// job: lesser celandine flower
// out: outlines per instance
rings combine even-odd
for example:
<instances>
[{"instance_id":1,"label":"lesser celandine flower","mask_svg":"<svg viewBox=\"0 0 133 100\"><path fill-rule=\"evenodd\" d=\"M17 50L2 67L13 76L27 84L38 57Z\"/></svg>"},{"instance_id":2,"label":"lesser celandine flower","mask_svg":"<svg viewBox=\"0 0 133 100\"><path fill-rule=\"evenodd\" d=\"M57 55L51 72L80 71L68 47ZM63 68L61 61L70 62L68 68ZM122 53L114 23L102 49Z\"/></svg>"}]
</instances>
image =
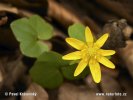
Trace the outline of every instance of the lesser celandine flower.
<instances>
[{"instance_id":1,"label":"lesser celandine flower","mask_svg":"<svg viewBox=\"0 0 133 100\"><path fill-rule=\"evenodd\" d=\"M104 45L104 44L108 38L109 36L109 34L107 33L102 36L95 42L94 41L93 35L92 34L88 26L87 28L86 26L85 31L85 36L86 42L84 42L74 38L66 38L66 42L76 49L77 49L77 51L70 53L64 56L63 57L64 60L76 60L80 59L80 61L74 73L74 76L76 76L80 74L85 68L87 66L89 66L91 73L93 78L96 83L99 83L101 79L101 72L99 63L103 64L104 65L109 68L114 69L115 67L115 66L112 62L108 60L106 56L109 56L115 54L115 51L113 50L105 50L100 48Z\"/></svg>"}]
</instances>

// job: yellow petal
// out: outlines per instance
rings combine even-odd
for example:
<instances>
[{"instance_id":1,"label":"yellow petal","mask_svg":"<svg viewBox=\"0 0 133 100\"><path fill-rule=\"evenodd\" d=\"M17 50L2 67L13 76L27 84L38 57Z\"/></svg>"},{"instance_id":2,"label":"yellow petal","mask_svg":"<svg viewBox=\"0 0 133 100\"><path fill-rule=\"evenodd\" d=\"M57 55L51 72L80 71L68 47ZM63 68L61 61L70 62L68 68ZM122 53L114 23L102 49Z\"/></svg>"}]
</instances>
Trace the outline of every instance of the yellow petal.
<instances>
[{"instance_id":1,"label":"yellow petal","mask_svg":"<svg viewBox=\"0 0 133 100\"><path fill-rule=\"evenodd\" d=\"M88 63L86 59L82 59L84 60L81 60L76 69L74 73L74 76L77 76L84 70Z\"/></svg>"},{"instance_id":2,"label":"yellow petal","mask_svg":"<svg viewBox=\"0 0 133 100\"><path fill-rule=\"evenodd\" d=\"M73 47L79 50L81 50L84 45L84 42L81 41L77 39L73 38L66 38L66 42L69 44Z\"/></svg>"},{"instance_id":3,"label":"yellow petal","mask_svg":"<svg viewBox=\"0 0 133 100\"><path fill-rule=\"evenodd\" d=\"M80 51L76 51L74 52L73 52L63 56L62 59L67 60L74 60L81 59L81 52Z\"/></svg>"},{"instance_id":4,"label":"yellow petal","mask_svg":"<svg viewBox=\"0 0 133 100\"><path fill-rule=\"evenodd\" d=\"M109 68L114 69L115 67L115 65L109 60L105 57L100 57L98 60L99 62Z\"/></svg>"},{"instance_id":5,"label":"yellow petal","mask_svg":"<svg viewBox=\"0 0 133 100\"><path fill-rule=\"evenodd\" d=\"M115 54L115 51L113 50L107 50L99 49L97 52L103 56L109 56Z\"/></svg>"},{"instance_id":6,"label":"yellow petal","mask_svg":"<svg viewBox=\"0 0 133 100\"><path fill-rule=\"evenodd\" d=\"M107 32L106 34L105 34L98 39L95 44L96 45L100 48L103 46L107 39L108 39L109 35Z\"/></svg>"},{"instance_id":7,"label":"yellow petal","mask_svg":"<svg viewBox=\"0 0 133 100\"><path fill-rule=\"evenodd\" d=\"M86 27L85 32L85 36L87 44L88 43L93 43L93 36L89 27Z\"/></svg>"},{"instance_id":8,"label":"yellow petal","mask_svg":"<svg viewBox=\"0 0 133 100\"><path fill-rule=\"evenodd\" d=\"M90 70L93 78L96 83L99 83L101 80L101 72L99 63L96 61L90 60L89 63Z\"/></svg>"}]
</instances>

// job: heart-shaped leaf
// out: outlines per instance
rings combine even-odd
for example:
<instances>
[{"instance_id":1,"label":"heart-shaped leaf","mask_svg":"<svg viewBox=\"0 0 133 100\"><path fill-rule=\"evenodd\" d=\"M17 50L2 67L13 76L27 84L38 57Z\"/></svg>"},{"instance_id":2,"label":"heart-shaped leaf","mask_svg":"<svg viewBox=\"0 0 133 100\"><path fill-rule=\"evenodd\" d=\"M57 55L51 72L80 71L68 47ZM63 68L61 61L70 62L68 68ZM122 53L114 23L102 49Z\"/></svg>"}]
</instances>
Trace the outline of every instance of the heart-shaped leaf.
<instances>
[{"instance_id":1,"label":"heart-shaped leaf","mask_svg":"<svg viewBox=\"0 0 133 100\"><path fill-rule=\"evenodd\" d=\"M45 88L47 88L52 89L57 87L60 86L63 81L63 77L59 70L58 69L57 70L58 66L59 65L55 64L48 62L49 63L45 62L36 62L30 71L30 74L33 80L34 81L39 84Z\"/></svg>"},{"instance_id":2,"label":"heart-shaped leaf","mask_svg":"<svg viewBox=\"0 0 133 100\"><path fill-rule=\"evenodd\" d=\"M50 24L49 24L39 16L37 15L33 15L35 16L31 16L29 19L30 25L33 27L37 34L38 38L39 39L43 40L47 40L51 38L53 33L53 29Z\"/></svg>"},{"instance_id":3,"label":"heart-shaped leaf","mask_svg":"<svg viewBox=\"0 0 133 100\"><path fill-rule=\"evenodd\" d=\"M85 26L81 24L77 23L72 25L68 28L68 30L69 36L73 38L76 38L77 39L85 42Z\"/></svg>"},{"instance_id":4,"label":"heart-shaped leaf","mask_svg":"<svg viewBox=\"0 0 133 100\"><path fill-rule=\"evenodd\" d=\"M11 23L11 28L16 38L19 42L28 41L34 40L34 42L37 38L36 33L31 26L30 27L29 20L26 18L20 18L22 19L15 20L15 21Z\"/></svg>"},{"instance_id":5,"label":"heart-shaped leaf","mask_svg":"<svg viewBox=\"0 0 133 100\"><path fill-rule=\"evenodd\" d=\"M62 55L59 54L55 52L51 51L47 52L45 52L41 55L38 58L36 62L32 68L31 67L30 74L33 80L41 85L46 88L54 88L60 85L63 81L63 76L60 70L61 70L61 67L69 65L70 64L66 61L62 60Z\"/></svg>"},{"instance_id":6,"label":"heart-shaped leaf","mask_svg":"<svg viewBox=\"0 0 133 100\"><path fill-rule=\"evenodd\" d=\"M39 16L37 15L33 15L35 16L32 16L28 18L22 18L15 21L11 23L11 28L16 38L20 43L20 48L23 54L30 57L36 57L40 56L43 52L45 52L49 50L47 45L43 42L42 41L42 40L46 40L51 38L52 37L53 29L50 24L49 24L45 21Z\"/></svg>"}]
</instances>

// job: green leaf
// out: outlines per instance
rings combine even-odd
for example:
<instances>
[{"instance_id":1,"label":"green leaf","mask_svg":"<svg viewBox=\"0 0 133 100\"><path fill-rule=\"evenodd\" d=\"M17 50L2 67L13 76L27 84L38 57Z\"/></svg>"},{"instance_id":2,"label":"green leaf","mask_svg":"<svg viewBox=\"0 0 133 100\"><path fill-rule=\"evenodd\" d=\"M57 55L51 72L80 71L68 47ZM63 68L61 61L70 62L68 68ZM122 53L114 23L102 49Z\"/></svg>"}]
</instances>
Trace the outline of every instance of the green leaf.
<instances>
[{"instance_id":1,"label":"green leaf","mask_svg":"<svg viewBox=\"0 0 133 100\"><path fill-rule=\"evenodd\" d=\"M74 77L74 72L77 66L77 64L74 64L72 65L61 67L61 70L65 78L71 80L80 79L85 78L85 77L89 72L89 70L87 66L82 73L76 77Z\"/></svg>"},{"instance_id":2,"label":"green leaf","mask_svg":"<svg viewBox=\"0 0 133 100\"><path fill-rule=\"evenodd\" d=\"M60 66L64 66L69 65L69 61L67 61L62 59L62 55L58 53L53 51L48 51L50 52L45 52L40 56L38 57L37 61L49 62L54 64L58 64Z\"/></svg>"},{"instance_id":3,"label":"green leaf","mask_svg":"<svg viewBox=\"0 0 133 100\"><path fill-rule=\"evenodd\" d=\"M43 44L42 40L46 40L51 38L52 36L53 29L52 26L45 21L40 17L37 15L33 15L35 16L32 16L28 18L23 18L16 20L15 21L11 23L11 28L16 38L20 43L20 48L23 54L30 57L36 57L40 56L43 52L49 51L49 50L48 46L44 43Z\"/></svg>"},{"instance_id":4,"label":"green leaf","mask_svg":"<svg viewBox=\"0 0 133 100\"><path fill-rule=\"evenodd\" d=\"M55 64L48 62L49 63L43 62L36 62L30 71L30 74L33 80L34 81L39 84L45 88L47 88L52 89L57 87L60 86L63 81L63 77L59 70L58 71L57 66L59 65Z\"/></svg>"},{"instance_id":5,"label":"green leaf","mask_svg":"<svg viewBox=\"0 0 133 100\"><path fill-rule=\"evenodd\" d=\"M61 55L58 53L51 51L48 52L45 52L39 56L34 66L31 68L30 73L31 76L34 81L46 88L55 88L59 86L63 81L63 76L60 70L61 68L62 67L70 64L68 63L70 62L62 60L62 55Z\"/></svg>"},{"instance_id":6,"label":"green leaf","mask_svg":"<svg viewBox=\"0 0 133 100\"><path fill-rule=\"evenodd\" d=\"M77 23L72 25L68 28L68 32L70 37L78 39L85 42L85 26L81 24Z\"/></svg>"},{"instance_id":7,"label":"green leaf","mask_svg":"<svg viewBox=\"0 0 133 100\"><path fill-rule=\"evenodd\" d=\"M34 40L36 40L37 37L35 33L37 33L33 30L32 26L31 28L29 22L27 18L23 18L21 19L15 20L15 21L11 23L11 28L17 40L20 42Z\"/></svg>"},{"instance_id":8,"label":"green leaf","mask_svg":"<svg viewBox=\"0 0 133 100\"><path fill-rule=\"evenodd\" d=\"M20 45L21 52L25 55L31 57L37 57L41 55L44 51L47 52L45 51L49 51L49 50L48 46L44 43L40 41L26 41L28 42L24 41L26 42L21 42Z\"/></svg>"},{"instance_id":9,"label":"green leaf","mask_svg":"<svg viewBox=\"0 0 133 100\"><path fill-rule=\"evenodd\" d=\"M47 40L51 38L53 34L53 29L50 24L49 24L39 16L37 15L33 15L35 16L31 16L29 19L30 24L35 30L37 34L38 38L39 39L43 40Z\"/></svg>"}]
</instances>

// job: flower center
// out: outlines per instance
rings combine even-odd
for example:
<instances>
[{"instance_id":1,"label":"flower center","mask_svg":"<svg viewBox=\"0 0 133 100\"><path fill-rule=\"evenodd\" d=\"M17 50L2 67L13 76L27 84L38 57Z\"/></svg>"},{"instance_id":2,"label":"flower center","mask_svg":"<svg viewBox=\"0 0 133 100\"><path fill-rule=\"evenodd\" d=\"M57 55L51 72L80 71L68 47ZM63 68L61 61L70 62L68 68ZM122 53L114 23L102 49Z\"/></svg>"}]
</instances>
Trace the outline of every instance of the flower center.
<instances>
[{"instance_id":1,"label":"flower center","mask_svg":"<svg viewBox=\"0 0 133 100\"><path fill-rule=\"evenodd\" d=\"M88 48L88 50L87 51L89 52L87 52L88 56L93 56L97 53L96 52L95 48Z\"/></svg>"},{"instance_id":2,"label":"flower center","mask_svg":"<svg viewBox=\"0 0 133 100\"><path fill-rule=\"evenodd\" d=\"M87 45L81 50L82 54L82 58L87 58L89 60L91 58L96 59L97 55L97 51L99 48L93 44L88 44L90 45Z\"/></svg>"}]
</instances>

